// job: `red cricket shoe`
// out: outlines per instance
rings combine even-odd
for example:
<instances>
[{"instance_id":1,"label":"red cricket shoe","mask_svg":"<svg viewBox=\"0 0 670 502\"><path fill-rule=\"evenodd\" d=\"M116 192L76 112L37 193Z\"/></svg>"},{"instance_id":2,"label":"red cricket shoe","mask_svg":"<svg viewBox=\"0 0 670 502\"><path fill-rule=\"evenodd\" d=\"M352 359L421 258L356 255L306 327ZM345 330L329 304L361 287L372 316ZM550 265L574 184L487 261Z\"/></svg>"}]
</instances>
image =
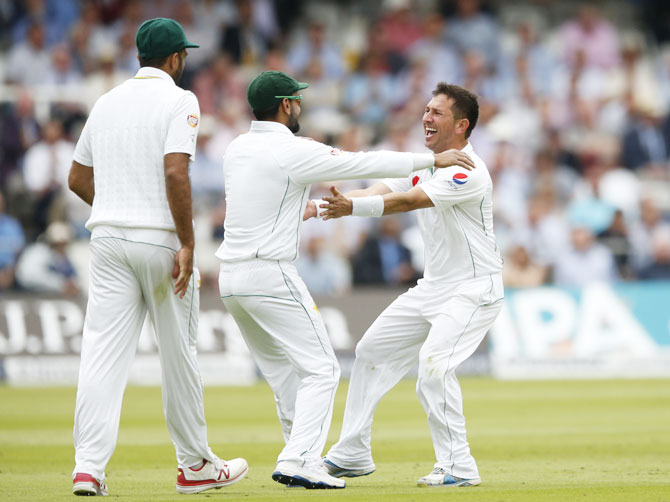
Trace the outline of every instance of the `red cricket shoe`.
<instances>
[{"instance_id":1,"label":"red cricket shoe","mask_svg":"<svg viewBox=\"0 0 670 502\"><path fill-rule=\"evenodd\" d=\"M92 475L84 473L76 473L73 479L73 494L80 496L108 496L109 494L107 487L104 481L96 479Z\"/></svg>"},{"instance_id":2,"label":"red cricket shoe","mask_svg":"<svg viewBox=\"0 0 670 502\"><path fill-rule=\"evenodd\" d=\"M177 492L184 494L193 494L212 489L218 489L235 483L243 478L248 473L248 466L246 461L240 457L229 461L219 459L214 463L205 460L203 466L198 469L186 468L188 469L178 469L179 474L177 479L176 488Z\"/></svg>"}]
</instances>

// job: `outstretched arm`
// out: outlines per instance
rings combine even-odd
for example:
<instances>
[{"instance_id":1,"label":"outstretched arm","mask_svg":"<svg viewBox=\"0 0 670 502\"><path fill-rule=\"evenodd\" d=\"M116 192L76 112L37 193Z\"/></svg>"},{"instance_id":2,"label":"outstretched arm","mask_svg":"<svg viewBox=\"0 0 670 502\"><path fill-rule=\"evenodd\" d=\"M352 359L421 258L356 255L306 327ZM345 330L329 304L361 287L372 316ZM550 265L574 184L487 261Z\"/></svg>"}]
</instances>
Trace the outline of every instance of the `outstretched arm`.
<instances>
[{"instance_id":1,"label":"outstretched arm","mask_svg":"<svg viewBox=\"0 0 670 502\"><path fill-rule=\"evenodd\" d=\"M387 192L382 196L383 206L383 210L382 215L394 214L404 212L408 212L417 209L432 207L434 206L432 201L421 188L415 187L407 192L390 192L387 186ZM321 205L327 209L324 215L325 220L353 214L353 203L352 199L340 193L335 187L331 187L332 197L323 197L328 204ZM380 194L370 194L373 195L382 195Z\"/></svg>"},{"instance_id":2,"label":"outstretched arm","mask_svg":"<svg viewBox=\"0 0 670 502\"><path fill-rule=\"evenodd\" d=\"M355 197L361 197L379 195L383 195L391 192L391 189L385 184L381 182L378 182L373 185L365 189L359 189L348 192L343 196L348 198ZM306 207L303 217L303 221L313 217L317 217L317 210L316 203L321 201L317 199L315 200L309 200ZM329 204L319 204L320 209L324 217L323 209L327 208ZM331 192L336 189L331 186Z\"/></svg>"}]
</instances>

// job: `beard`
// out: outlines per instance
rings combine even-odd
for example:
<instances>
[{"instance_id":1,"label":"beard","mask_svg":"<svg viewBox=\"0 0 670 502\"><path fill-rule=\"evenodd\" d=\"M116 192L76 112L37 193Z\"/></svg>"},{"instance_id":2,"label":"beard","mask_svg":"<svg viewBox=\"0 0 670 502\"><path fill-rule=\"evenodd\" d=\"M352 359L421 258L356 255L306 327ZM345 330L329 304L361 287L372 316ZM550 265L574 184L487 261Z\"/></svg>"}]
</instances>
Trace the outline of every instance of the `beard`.
<instances>
[{"instance_id":1,"label":"beard","mask_svg":"<svg viewBox=\"0 0 670 502\"><path fill-rule=\"evenodd\" d=\"M288 117L287 126L292 133L295 134L300 130L300 125L298 121L298 114L294 114L293 107L291 107L291 113Z\"/></svg>"},{"instance_id":2,"label":"beard","mask_svg":"<svg viewBox=\"0 0 670 502\"><path fill-rule=\"evenodd\" d=\"M173 79L177 85L178 85L181 79L184 69L183 67L176 71L176 72L173 77Z\"/></svg>"},{"instance_id":3,"label":"beard","mask_svg":"<svg viewBox=\"0 0 670 502\"><path fill-rule=\"evenodd\" d=\"M173 79L177 85L178 85L182 77L185 67L185 65L181 63L180 67L175 73L173 77Z\"/></svg>"},{"instance_id":4,"label":"beard","mask_svg":"<svg viewBox=\"0 0 670 502\"><path fill-rule=\"evenodd\" d=\"M182 77L185 67L184 56L183 58L181 54L179 56L180 63L179 67L172 76L173 79L176 85L178 85Z\"/></svg>"}]
</instances>

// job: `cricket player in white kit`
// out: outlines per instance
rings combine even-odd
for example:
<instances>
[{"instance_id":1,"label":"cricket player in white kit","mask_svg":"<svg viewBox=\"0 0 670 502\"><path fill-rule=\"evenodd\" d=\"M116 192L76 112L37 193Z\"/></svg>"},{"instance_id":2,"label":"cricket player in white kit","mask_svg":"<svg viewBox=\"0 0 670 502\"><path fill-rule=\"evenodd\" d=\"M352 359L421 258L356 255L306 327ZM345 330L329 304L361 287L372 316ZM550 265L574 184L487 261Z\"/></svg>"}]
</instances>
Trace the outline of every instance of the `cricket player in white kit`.
<instances>
[{"instance_id":1,"label":"cricket player in white kit","mask_svg":"<svg viewBox=\"0 0 670 502\"><path fill-rule=\"evenodd\" d=\"M262 72L248 87L247 99L258 120L252 122L249 132L238 137L229 145L224 158L226 200L225 239L216 254L221 261L219 284L223 302L236 321L256 363L274 392L277 410L285 441L273 478L280 483L315 488L344 488L344 481L328 475L322 465L321 455L331 422L334 396L339 379L340 370L319 311L294 266L298 253L301 225L306 209L311 184L319 181L390 176L405 177L415 170L452 165L472 166L468 156L458 151L422 154L389 152L355 153L343 152L307 138L296 137L302 97L296 93L308 86L281 72ZM316 210L312 202L310 211Z\"/></svg>"},{"instance_id":2,"label":"cricket player in white kit","mask_svg":"<svg viewBox=\"0 0 670 502\"><path fill-rule=\"evenodd\" d=\"M73 475L73 492L77 495L108 495L104 470L115 449L124 390L147 311L154 326L162 371L163 407L168 429L176 450L178 467L177 492L195 493L232 484L247 474L247 464L242 458L226 462L216 457L208 446L203 404L203 388L196 360L196 339L199 303L199 282L194 264L194 245L190 187L188 175L189 161L194 157L200 112L196 96L176 86L183 72L187 47L199 47L187 40L180 25L171 19L159 18L143 22L136 35L141 68L135 76L102 96L94 106L77 143L69 179L70 188L93 208L86 226L91 232L90 290L84 327L75 415L74 436L76 466Z\"/></svg>"},{"instance_id":3,"label":"cricket player in white kit","mask_svg":"<svg viewBox=\"0 0 670 502\"><path fill-rule=\"evenodd\" d=\"M457 86L439 83L423 115L426 146L435 152L458 147L475 161L476 168L470 172L457 167L438 170L426 169L403 180L386 180L367 189L348 193L349 199L333 189L334 197L325 198L325 220L349 214L372 216L418 210L417 218L425 246L425 272L418 284L395 300L374 322L357 345L340 439L325 456L324 464L332 476L353 477L371 474L375 469L370 445L373 415L379 400L419 361L417 395L427 414L437 461L432 472L418 480L420 486L475 486L481 482L476 464L468 445L462 408L462 397L455 371L476 349L498 315L503 303L502 262L495 240L492 217L492 181L484 162L476 155L467 139L478 118L477 96Z\"/></svg>"}]
</instances>

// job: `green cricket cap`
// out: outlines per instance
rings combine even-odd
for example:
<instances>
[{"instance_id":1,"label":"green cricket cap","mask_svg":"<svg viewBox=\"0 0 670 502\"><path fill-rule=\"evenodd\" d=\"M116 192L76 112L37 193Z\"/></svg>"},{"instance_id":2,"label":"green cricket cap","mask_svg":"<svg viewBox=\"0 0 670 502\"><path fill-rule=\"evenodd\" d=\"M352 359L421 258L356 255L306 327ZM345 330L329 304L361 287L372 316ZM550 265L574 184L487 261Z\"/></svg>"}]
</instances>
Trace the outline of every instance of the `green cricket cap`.
<instances>
[{"instance_id":1,"label":"green cricket cap","mask_svg":"<svg viewBox=\"0 0 670 502\"><path fill-rule=\"evenodd\" d=\"M177 21L167 18L154 18L143 22L137 31L136 42L140 58L145 59L150 59L168 56L185 48L198 48L200 46L187 40L186 36L182 27Z\"/></svg>"},{"instance_id":2,"label":"green cricket cap","mask_svg":"<svg viewBox=\"0 0 670 502\"><path fill-rule=\"evenodd\" d=\"M307 88L309 84L298 81L287 74L279 71L266 71L257 76L249 85L247 92L247 100L252 109L258 111L269 109L281 99L275 96L291 96L296 91Z\"/></svg>"}]
</instances>

